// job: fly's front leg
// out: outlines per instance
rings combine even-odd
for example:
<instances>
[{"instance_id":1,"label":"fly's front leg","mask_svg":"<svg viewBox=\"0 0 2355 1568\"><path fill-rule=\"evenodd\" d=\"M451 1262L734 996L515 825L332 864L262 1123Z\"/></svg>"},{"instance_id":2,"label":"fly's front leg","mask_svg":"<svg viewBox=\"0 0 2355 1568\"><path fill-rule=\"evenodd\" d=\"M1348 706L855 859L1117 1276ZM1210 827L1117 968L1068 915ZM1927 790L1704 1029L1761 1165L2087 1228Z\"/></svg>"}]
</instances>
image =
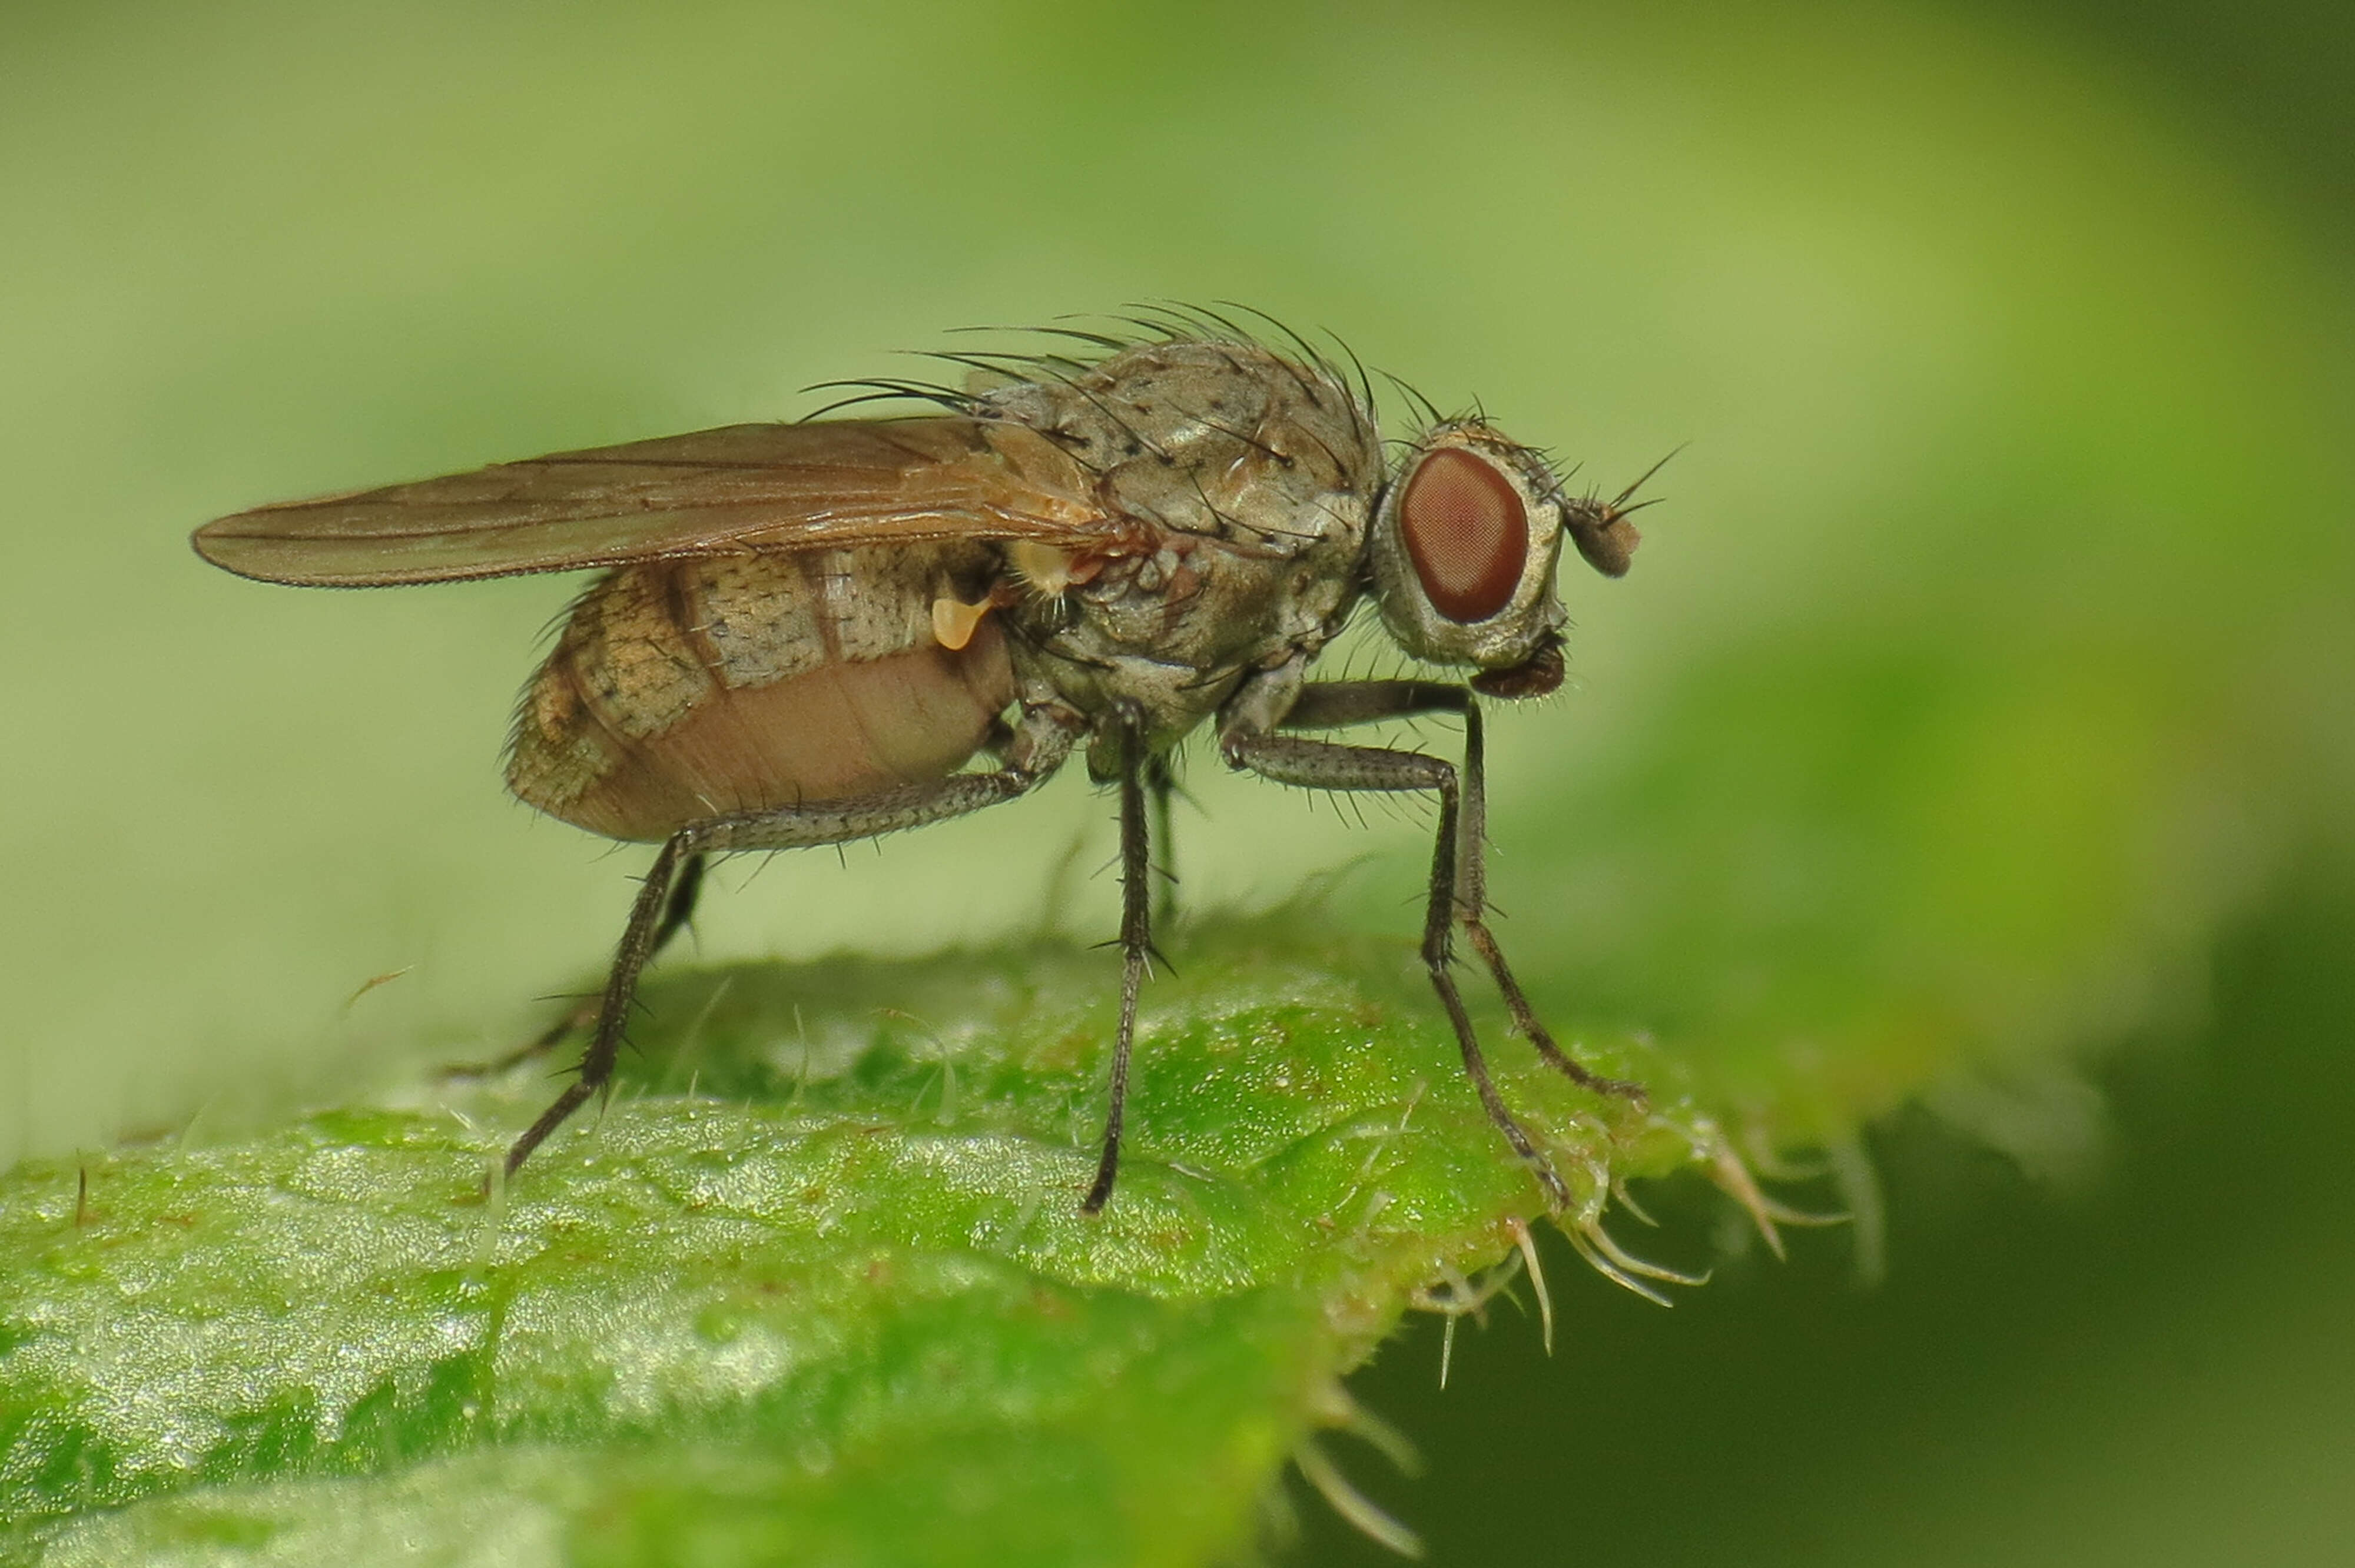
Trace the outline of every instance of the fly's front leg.
<instances>
[{"instance_id":1,"label":"fly's front leg","mask_svg":"<svg viewBox=\"0 0 2355 1568\"><path fill-rule=\"evenodd\" d=\"M1150 765L1145 756L1141 717L1124 708L1113 719L1118 729L1123 916L1119 938L1123 958L1122 994L1111 1076L1108 1116L1097 1175L1081 1208L1089 1215L1100 1213L1111 1195L1116 1179L1135 1022L1142 983L1151 953L1151 838L1146 813L1145 778Z\"/></svg>"},{"instance_id":2,"label":"fly's front leg","mask_svg":"<svg viewBox=\"0 0 2355 1568\"><path fill-rule=\"evenodd\" d=\"M1646 1097L1640 1085L1598 1075L1561 1049L1539 1019L1510 969L1485 916L1488 906L1486 895L1485 763L1482 715L1468 692L1461 710L1465 723L1465 809L1462 825L1462 851L1457 895L1459 915L1471 945L1489 970L1507 1006L1516 1031L1530 1041L1541 1058L1587 1090L1643 1103Z\"/></svg>"},{"instance_id":3,"label":"fly's front leg","mask_svg":"<svg viewBox=\"0 0 2355 1568\"><path fill-rule=\"evenodd\" d=\"M510 1176L570 1115L609 1084L640 976L657 947L685 920L678 901L680 889L698 883L707 855L744 850L777 850L844 842L940 821L1019 797L1054 772L1069 754L1078 726L1069 714L1043 707L1028 712L1002 768L989 772L955 775L934 783L899 788L846 800L717 817L686 824L663 843L635 900L597 1009L594 1030L574 1081L510 1147L504 1164Z\"/></svg>"},{"instance_id":4,"label":"fly's front leg","mask_svg":"<svg viewBox=\"0 0 2355 1568\"><path fill-rule=\"evenodd\" d=\"M1247 705L1232 710L1221 737L1221 751L1230 764L1279 782L1332 790L1432 791L1440 803L1422 950L1429 978L1450 1020L1467 1072L1489 1117L1524 1163L1537 1175L1553 1208L1568 1208L1572 1198L1563 1181L1507 1107L1493 1082L1452 970L1452 933L1455 918L1458 835L1463 792L1455 765L1421 752L1363 747L1270 733L1253 727ZM1427 683L1396 683L1401 685L1423 686Z\"/></svg>"},{"instance_id":5,"label":"fly's front leg","mask_svg":"<svg viewBox=\"0 0 2355 1568\"><path fill-rule=\"evenodd\" d=\"M1455 903L1468 939L1495 981L1518 1033L1529 1039L1542 1059L1587 1090L1642 1102L1646 1097L1642 1086L1597 1075L1562 1050L1541 1022L1510 969L1487 920L1486 870L1485 749L1483 716L1475 694L1464 686L1434 682L1399 680L1323 683L1305 685L1280 722L1287 728L1329 728L1428 713L1451 713L1462 718L1465 736Z\"/></svg>"}]
</instances>

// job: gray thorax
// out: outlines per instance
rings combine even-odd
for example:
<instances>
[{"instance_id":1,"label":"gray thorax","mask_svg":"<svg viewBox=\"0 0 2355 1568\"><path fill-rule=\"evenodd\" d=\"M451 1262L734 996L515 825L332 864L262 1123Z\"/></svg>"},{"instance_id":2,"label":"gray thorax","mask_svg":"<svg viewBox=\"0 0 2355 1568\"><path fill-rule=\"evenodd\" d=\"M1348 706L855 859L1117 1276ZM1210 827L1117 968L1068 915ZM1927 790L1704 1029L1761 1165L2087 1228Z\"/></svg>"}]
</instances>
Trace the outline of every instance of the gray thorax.
<instances>
[{"instance_id":1,"label":"gray thorax","mask_svg":"<svg viewBox=\"0 0 2355 1568\"><path fill-rule=\"evenodd\" d=\"M1113 556L1058 592L1031 592L1015 609L1011 654L1026 701L1061 700L1098 725L1090 769L1103 777L1115 760L1101 724L1116 707L1134 703L1154 751L1171 746L1219 709L1250 673L1312 659L1341 629L1365 586L1367 524L1382 480L1382 450L1372 411L1338 381L1243 344L1182 342L1133 348L1065 379L1028 380L986 395L994 410L1044 432L1093 471L1099 498L1117 515L1135 520L1146 548Z\"/></svg>"}]
</instances>

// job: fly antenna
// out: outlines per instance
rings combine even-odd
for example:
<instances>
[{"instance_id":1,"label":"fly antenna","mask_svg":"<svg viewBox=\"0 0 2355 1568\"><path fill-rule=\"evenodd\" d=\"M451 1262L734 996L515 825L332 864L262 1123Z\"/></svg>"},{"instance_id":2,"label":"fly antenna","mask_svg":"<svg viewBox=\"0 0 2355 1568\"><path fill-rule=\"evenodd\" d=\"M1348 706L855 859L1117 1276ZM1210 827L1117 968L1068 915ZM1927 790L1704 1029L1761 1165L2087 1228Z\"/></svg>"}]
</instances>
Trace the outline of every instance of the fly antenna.
<instances>
[{"instance_id":1,"label":"fly antenna","mask_svg":"<svg viewBox=\"0 0 2355 1568\"><path fill-rule=\"evenodd\" d=\"M1670 461L1692 443L1689 440L1680 443L1654 463L1609 503L1609 510L1623 514L1639 508L1625 505L1632 496L1646 483ZM1638 505L1653 504L1661 498L1656 497Z\"/></svg>"}]
</instances>

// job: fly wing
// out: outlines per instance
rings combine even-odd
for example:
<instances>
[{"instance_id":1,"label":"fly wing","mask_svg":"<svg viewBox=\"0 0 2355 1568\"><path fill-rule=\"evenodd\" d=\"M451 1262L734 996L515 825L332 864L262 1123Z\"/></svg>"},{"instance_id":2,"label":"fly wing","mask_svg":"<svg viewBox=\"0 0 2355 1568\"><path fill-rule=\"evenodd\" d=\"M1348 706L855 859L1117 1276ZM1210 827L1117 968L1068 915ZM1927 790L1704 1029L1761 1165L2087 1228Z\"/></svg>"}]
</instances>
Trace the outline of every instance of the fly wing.
<instances>
[{"instance_id":1,"label":"fly wing","mask_svg":"<svg viewBox=\"0 0 2355 1568\"><path fill-rule=\"evenodd\" d=\"M197 531L192 544L202 557L240 576L292 585L355 587L452 580L604 567L660 558L980 537L1047 540L1074 550L1103 549L1122 530L1092 499L1090 473L1055 444L1021 424L954 418L745 425L506 463L448 477L260 507L217 520Z\"/></svg>"}]
</instances>

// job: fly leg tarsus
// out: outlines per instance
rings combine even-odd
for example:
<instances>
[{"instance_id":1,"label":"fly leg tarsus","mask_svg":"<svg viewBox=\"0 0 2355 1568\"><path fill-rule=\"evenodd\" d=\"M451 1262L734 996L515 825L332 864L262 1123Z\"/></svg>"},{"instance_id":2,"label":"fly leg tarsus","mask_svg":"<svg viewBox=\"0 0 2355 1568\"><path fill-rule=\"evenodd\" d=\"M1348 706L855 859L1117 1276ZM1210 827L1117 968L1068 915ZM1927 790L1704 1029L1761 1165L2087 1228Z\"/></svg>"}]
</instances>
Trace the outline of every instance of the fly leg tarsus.
<instances>
[{"instance_id":1,"label":"fly leg tarsus","mask_svg":"<svg viewBox=\"0 0 2355 1568\"><path fill-rule=\"evenodd\" d=\"M1529 1041L1542 1060L1590 1092L1626 1099L1640 1106L1647 1102L1647 1094L1643 1085L1598 1074L1562 1050L1541 1022L1511 972L1491 930L1479 916L1466 910L1461 916L1469 943L1489 970L1513 1022L1514 1030Z\"/></svg>"}]
</instances>

